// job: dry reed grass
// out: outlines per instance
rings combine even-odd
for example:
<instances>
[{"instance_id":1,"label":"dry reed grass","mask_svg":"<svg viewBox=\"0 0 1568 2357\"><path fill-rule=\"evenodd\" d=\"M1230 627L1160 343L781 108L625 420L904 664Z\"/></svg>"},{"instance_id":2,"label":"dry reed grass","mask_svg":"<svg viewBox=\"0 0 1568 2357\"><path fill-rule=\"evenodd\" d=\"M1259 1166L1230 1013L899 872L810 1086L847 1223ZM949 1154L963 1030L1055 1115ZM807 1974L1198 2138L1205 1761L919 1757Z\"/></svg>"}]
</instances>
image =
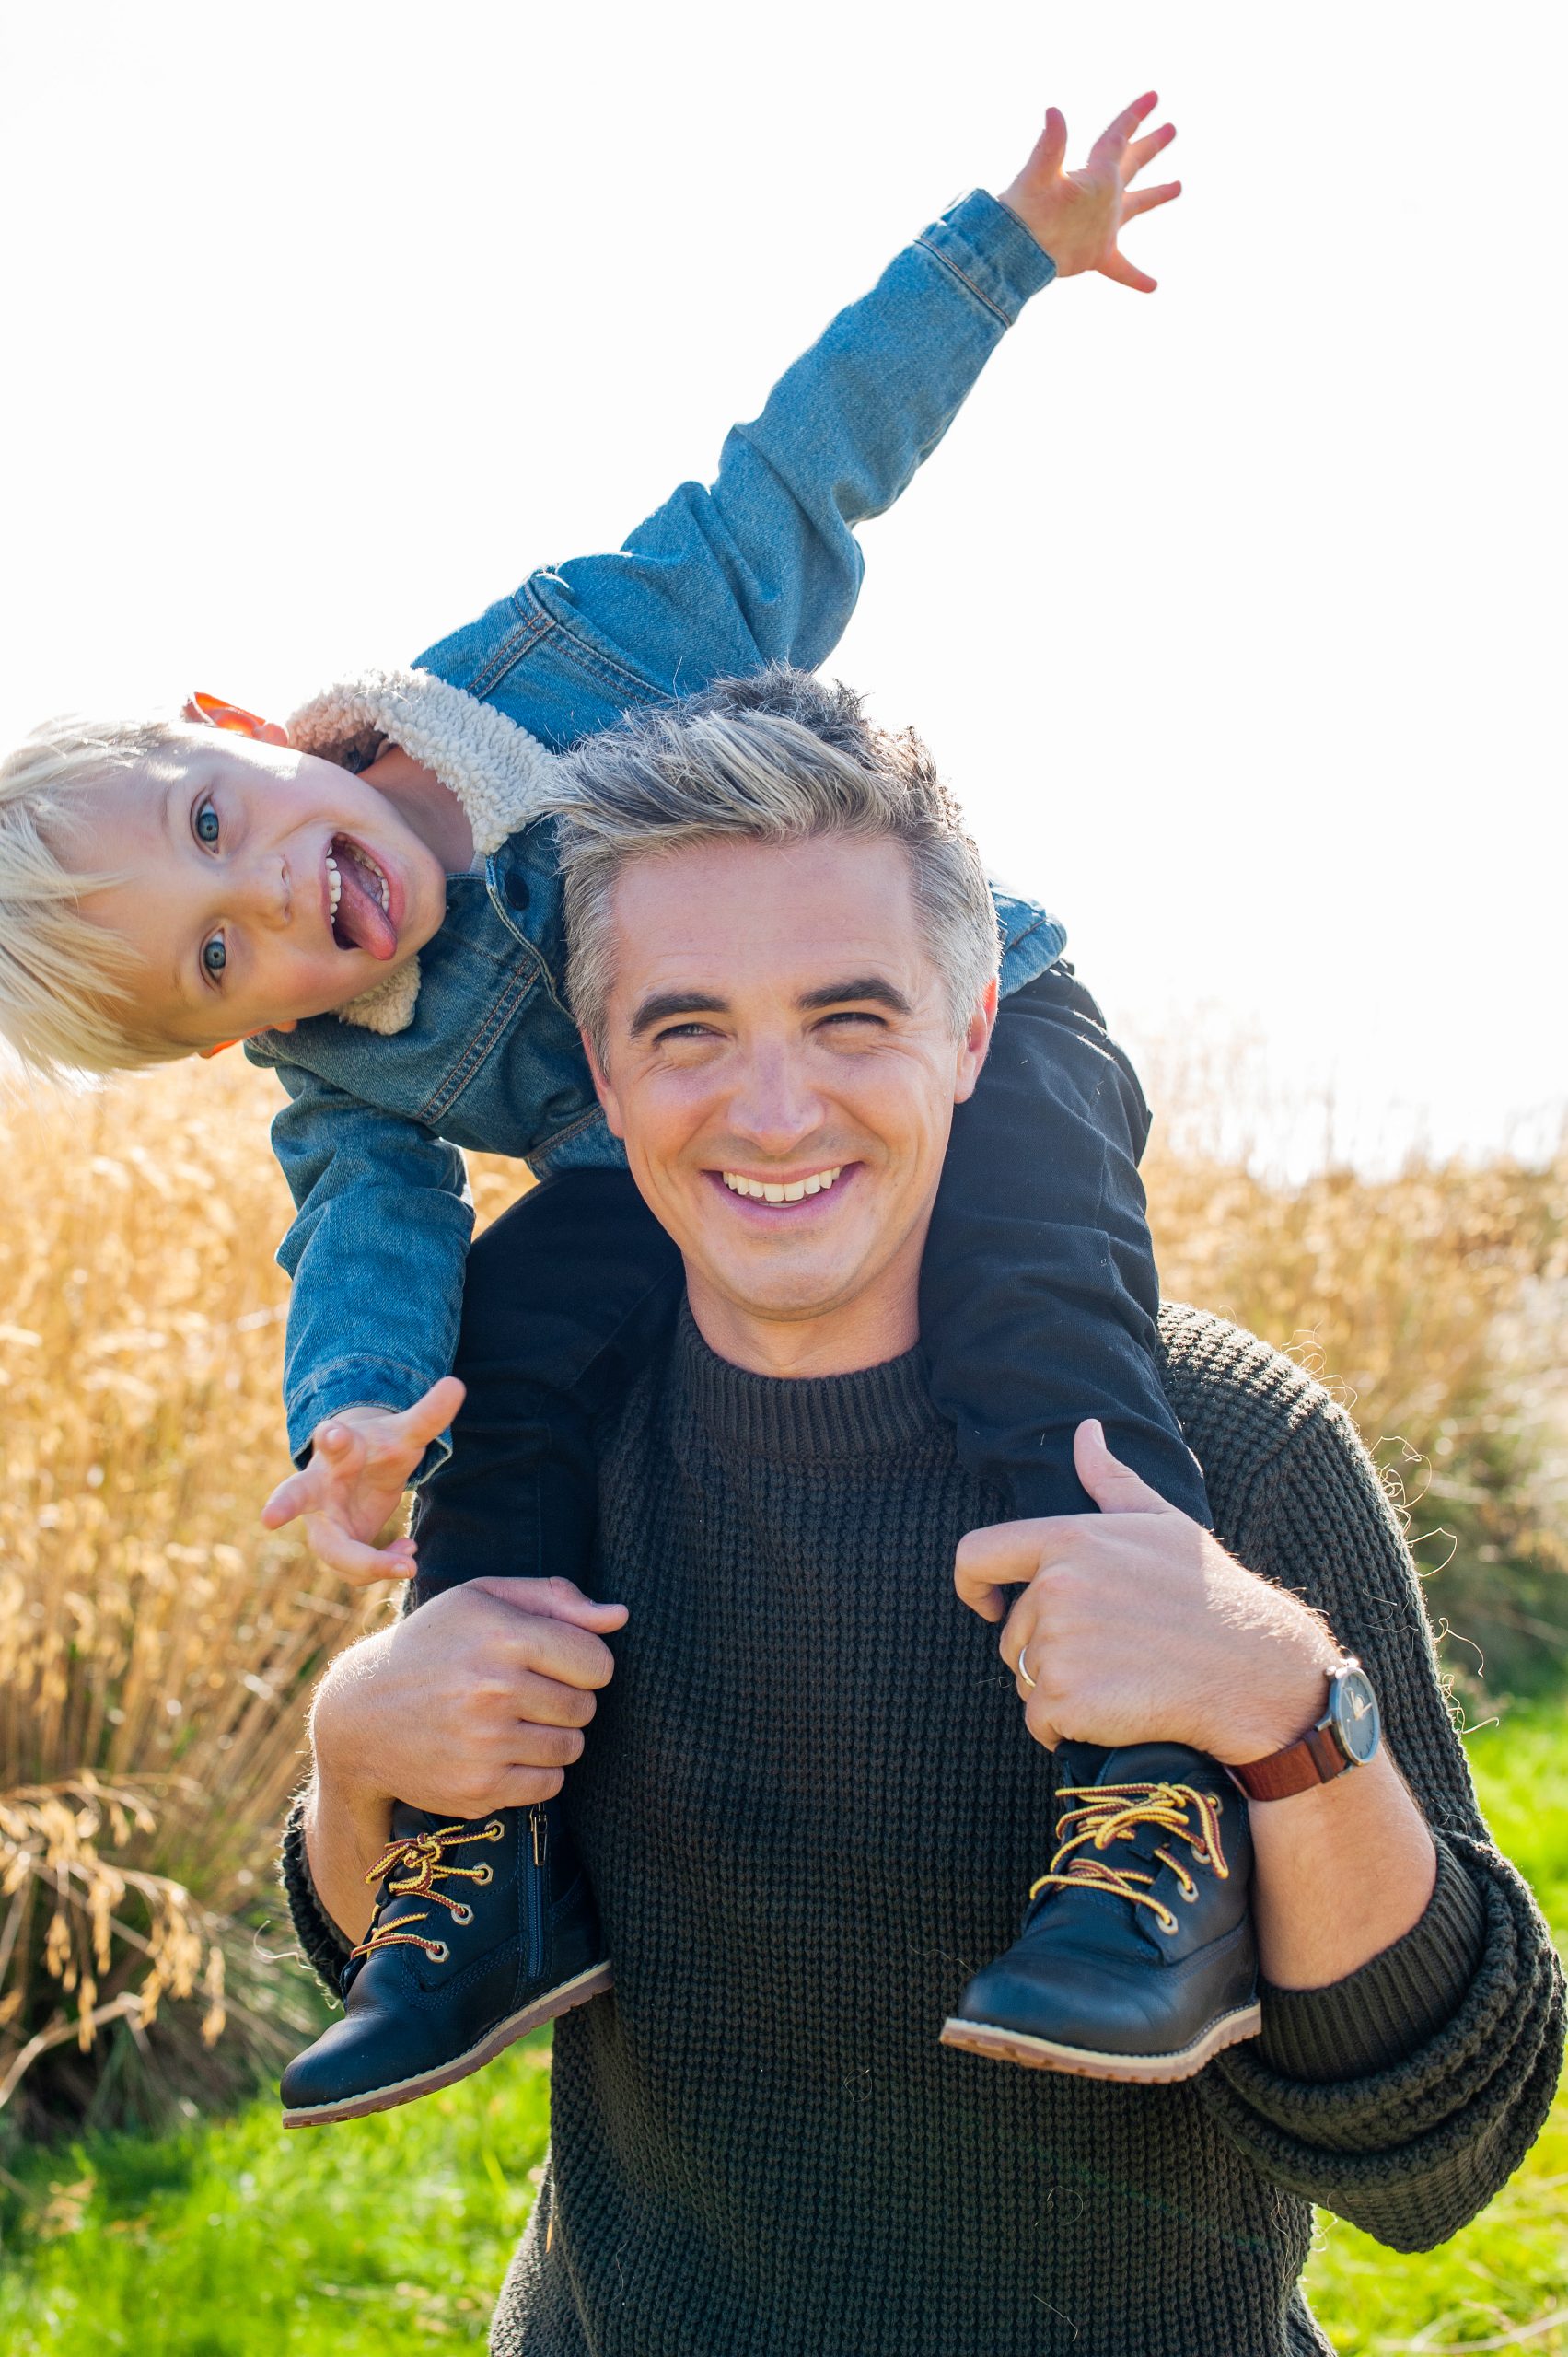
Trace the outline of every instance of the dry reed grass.
<instances>
[{"instance_id":1,"label":"dry reed grass","mask_svg":"<svg viewBox=\"0 0 1568 2357\"><path fill-rule=\"evenodd\" d=\"M292 1980L257 1963L245 1926L263 1895L276 1827L301 1767L303 1713L310 1684L331 1652L387 1606L347 1597L289 1533L262 1534L256 1510L285 1461L276 1389L286 1286L270 1257L289 1207L264 1139L273 1085L231 1056L74 1100L12 1104L1 1113L12 1176L0 1246L0 1385L5 1477L0 1492L0 2094L38 2125L85 2110L122 2117L158 2067L168 2088L209 2093L225 2053L276 2055ZM1418 1168L1377 1187L1336 1171L1296 1190L1273 1187L1191 1144L1179 1156L1156 1152L1149 1173L1167 1290L1230 1312L1279 1342L1307 1346L1353 1389L1371 1436L1401 1435L1433 1464L1430 1506L1469 1535L1462 1627L1476 1602L1548 1626L1563 1564L1547 1384L1564 1364L1568 1158L1551 1170ZM482 1219L514 1199L517 1167L479 1159L474 1181ZM223 2002L231 2030L209 2054L199 2033ZM1545 1568L1533 1588L1509 1563L1530 1551Z\"/></svg>"}]
</instances>

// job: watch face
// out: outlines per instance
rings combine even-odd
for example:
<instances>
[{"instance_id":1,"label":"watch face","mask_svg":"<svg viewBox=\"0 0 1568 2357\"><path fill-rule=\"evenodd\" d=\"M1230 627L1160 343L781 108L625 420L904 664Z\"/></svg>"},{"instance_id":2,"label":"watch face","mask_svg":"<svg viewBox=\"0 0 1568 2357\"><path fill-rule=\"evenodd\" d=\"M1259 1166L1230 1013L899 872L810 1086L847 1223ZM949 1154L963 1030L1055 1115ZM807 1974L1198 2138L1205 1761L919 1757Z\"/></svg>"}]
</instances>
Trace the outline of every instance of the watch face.
<instances>
[{"instance_id":1,"label":"watch face","mask_svg":"<svg viewBox=\"0 0 1568 2357\"><path fill-rule=\"evenodd\" d=\"M1377 1751L1381 1734L1377 1701L1370 1680L1361 1669L1354 1667L1343 1673L1335 1682L1331 1712L1334 1727L1349 1758L1361 1765L1370 1760Z\"/></svg>"}]
</instances>

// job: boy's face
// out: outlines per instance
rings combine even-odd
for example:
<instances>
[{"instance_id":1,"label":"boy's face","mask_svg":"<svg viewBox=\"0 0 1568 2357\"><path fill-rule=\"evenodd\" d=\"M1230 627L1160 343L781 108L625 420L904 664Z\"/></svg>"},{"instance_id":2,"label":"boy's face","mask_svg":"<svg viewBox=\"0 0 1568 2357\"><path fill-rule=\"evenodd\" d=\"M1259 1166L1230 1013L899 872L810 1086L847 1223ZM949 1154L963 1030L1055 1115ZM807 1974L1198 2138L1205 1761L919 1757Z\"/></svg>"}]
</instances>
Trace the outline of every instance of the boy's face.
<instances>
[{"instance_id":1,"label":"boy's face","mask_svg":"<svg viewBox=\"0 0 1568 2357\"><path fill-rule=\"evenodd\" d=\"M93 798L90 826L72 855L129 879L84 897L81 913L127 941L139 960L129 985L138 1028L156 1039L195 1050L341 1008L410 959L438 928L447 910L442 863L377 786L319 758L215 732L180 753L151 760Z\"/></svg>"}]
</instances>

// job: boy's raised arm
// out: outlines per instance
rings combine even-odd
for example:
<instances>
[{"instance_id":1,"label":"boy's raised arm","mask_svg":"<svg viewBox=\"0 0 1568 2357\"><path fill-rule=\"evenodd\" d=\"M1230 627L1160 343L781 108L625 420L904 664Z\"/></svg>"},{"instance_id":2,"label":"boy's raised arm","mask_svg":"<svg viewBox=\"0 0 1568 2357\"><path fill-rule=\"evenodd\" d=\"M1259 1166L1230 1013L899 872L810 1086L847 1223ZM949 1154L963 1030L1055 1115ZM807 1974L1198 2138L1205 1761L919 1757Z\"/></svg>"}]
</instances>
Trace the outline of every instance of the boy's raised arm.
<instances>
[{"instance_id":1,"label":"boy's raised arm","mask_svg":"<svg viewBox=\"0 0 1568 2357\"><path fill-rule=\"evenodd\" d=\"M831 652L854 611L864 567L854 526L889 508L947 431L987 360L1030 296L1057 277L1097 272L1144 292L1155 284L1119 252L1124 222L1175 197L1179 183L1133 192L1129 184L1175 134L1170 126L1136 137L1156 99L1146 94L1103 133L1082 170L1066 171L1066 124L1053 109L1028 160L998 198L975 191L929 226L779 379L759 418L728 435L713 484L684 483L612 553L585 556L533 576L517 597L420 657L423 665L497 703L557 749L611 721L639 692L684 692L776 660L812 668ZM551 623L584 657L569 688L532 650Z\"/></svg>"}]
</instances>

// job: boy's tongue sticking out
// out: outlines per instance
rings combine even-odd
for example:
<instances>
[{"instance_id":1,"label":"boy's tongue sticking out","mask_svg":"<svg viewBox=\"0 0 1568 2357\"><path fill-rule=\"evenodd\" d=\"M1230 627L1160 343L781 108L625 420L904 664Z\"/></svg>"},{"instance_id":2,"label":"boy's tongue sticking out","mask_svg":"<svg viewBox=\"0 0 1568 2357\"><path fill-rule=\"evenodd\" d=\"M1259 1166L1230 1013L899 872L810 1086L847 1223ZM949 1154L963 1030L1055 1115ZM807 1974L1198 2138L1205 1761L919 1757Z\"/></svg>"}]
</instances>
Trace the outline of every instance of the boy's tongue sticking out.
<instances>
[{"instance_id":1,"label":"boy's tongue sticking out","mask_svg":"<svg viewBox=\"0 0 1568 2357\"><path fill-rule=\"evenodd\" d=\"M332 933L341 948L360 948L380 961L388 961L397 954L398 935L388 912L389 887L377 865L350 838L334 836L328 856L329 885L334 895L331 915Z\"/></svg>"}]
</instances>

